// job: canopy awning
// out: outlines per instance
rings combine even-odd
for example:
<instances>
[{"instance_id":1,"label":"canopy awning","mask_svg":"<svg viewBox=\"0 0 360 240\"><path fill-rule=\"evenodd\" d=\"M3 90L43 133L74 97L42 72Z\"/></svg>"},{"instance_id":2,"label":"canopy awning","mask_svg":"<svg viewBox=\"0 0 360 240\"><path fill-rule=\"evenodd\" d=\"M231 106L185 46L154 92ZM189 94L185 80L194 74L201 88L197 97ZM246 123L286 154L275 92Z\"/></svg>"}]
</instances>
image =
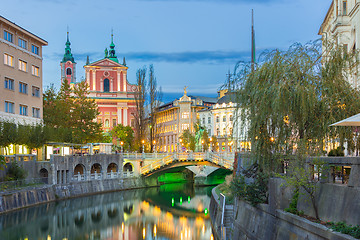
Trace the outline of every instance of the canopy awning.
<instances>
[{"instance_id":1,"label":"canopy awning","mask_svg":"<svg viewBox=\"0 0 360 240\"><path fill-rule=\"evenodd\" d=\"M332 124L329 126L360 126L360 113L355 115L340 121Z\"/></svg>"}]
</instances>

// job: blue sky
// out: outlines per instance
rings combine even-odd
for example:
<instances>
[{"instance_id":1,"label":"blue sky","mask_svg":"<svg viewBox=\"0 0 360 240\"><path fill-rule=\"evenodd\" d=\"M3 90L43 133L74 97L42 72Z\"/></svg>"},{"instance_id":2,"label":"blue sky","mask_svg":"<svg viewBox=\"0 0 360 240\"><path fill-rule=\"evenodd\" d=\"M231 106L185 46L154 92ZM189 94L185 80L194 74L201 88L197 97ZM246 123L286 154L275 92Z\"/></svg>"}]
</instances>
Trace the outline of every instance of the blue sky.
<instances>
[{"instance_id":1,"label":"blue sky","mask_svg":"<svg viewBox=\"0 0 360 240\"><path fill-rule=\"evenodd\" d=\"M320 38L317 34L320 26L330 5L331 0L168 0L104 0L100 1L86 0L1 0L0 16L1 15L48 41L49 45L43 48L43 73L44 87L54 84L57 88L60 84L60 63L65 47L67 26L69 27L72 52L77 63L77 81L81 80L84 76L83 66L88 54L91 62L103 58L104 50L110 43L111 28L113 29L116 52L120 62L126 56L129 82L135 83L136 69L153 63L158 83L162 88L165 97L181 95L184 85L188 86L188 94L215 96L218 89L225 81L228 70L232 70L236 62L250 60L251 30L251 9L254 9L257 54L266 49L285 49L295 42L303 43Z\"/></svg>"}]
</instances>

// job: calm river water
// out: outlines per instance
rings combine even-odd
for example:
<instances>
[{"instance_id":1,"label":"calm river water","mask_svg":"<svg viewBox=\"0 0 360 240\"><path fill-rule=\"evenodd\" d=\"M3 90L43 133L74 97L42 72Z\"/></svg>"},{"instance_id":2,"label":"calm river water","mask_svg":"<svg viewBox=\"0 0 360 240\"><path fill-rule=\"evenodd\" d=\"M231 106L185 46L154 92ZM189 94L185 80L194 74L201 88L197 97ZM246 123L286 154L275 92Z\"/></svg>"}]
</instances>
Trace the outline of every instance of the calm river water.
<instances>
[{"instance_id":1,"label":"calm river water","mask_svg":"<svg viewBox=\"0 0 360 240\"><path fill-rule=\"evenodd\" d=\"M21 240L73 240L94 239L139 240L143 239L180 240L184 239L209 240L213 239L208 211L212 187L196 187L192 184L184 183L180 184L167 184L157 188L152 188L109 193L49 203L25 209L0 216L0 240Z\"/></svg>"}]
</instances>

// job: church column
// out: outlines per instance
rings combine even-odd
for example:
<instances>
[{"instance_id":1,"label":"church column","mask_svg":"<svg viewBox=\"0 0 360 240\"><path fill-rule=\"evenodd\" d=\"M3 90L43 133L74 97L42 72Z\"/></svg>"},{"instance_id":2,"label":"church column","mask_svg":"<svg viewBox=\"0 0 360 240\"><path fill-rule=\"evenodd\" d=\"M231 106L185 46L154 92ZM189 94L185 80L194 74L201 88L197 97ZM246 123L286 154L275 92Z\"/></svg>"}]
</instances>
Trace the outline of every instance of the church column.
<instances>
[{"instance_id":1,"label":"church column","mask_svg":"<svg viewBox=\"0 0 360 240\"><path fill-rule=\"evenodd\" d=\"M89 88L88 90L92 90L91 88L90 81L90 73L88 70L86 73L86 81L88 85L88 89Z\"/></svg>"},{"instance_id":2,"label":"church column","mask_svg":"<svg viewBox=\"0 0 360 240\"><path fill-rule=\"evenodd\" d=\"M92 71L93 75L92 77L93 85L93 89L95 92L96 88L96 70L94 70Z\"/></svg>"},{"instance_id":3,"label":"church column","mask_svg":"<svg viewBox=\"0 0 360 240\"><path fill-rule=\"evenodd\" d=\"M100 79L100 91L103 92L104 91L103 86L104 88L103 83L103 79Z\"/></svg>"},{"instance_id":4,"label":"church column","mask_svg":"<svg viewBox=\"0 0 360 240\"><path fill-rule=\"evenodd\" d=\"M122 109L123 108L119 107L117 109L117 114L118 122L117 120L118 124L123 124L124 126L122 119Z\"/></svg>"},{"instance_id":5,"label":"church column","mask_svg":"<svg viewBox=\"0 0 360 240\"><path fill-rule=\"evenodd\" d=\"M124 121L123 125L126 126L128 125L128 118L127 114L128 112L128 108L124 108Z\"/></svg>"},{"instance_id":6,"label":"church column","mask_svg":"<svg viewBox=\"0 0 360 240\"><path fill-rule=\"evenodd\" d=\"M123 91L126 92L127 91L126 82L127 84L126 75L124 72L123 75Z\"/></svg>"},{"instance_id":7,"label":"church column","mask_svg":"<svg viewBox=\"0 0 360 240\"><path fill-rule=\"evenodd\" d=\"M113 92L113 82L114 82L112 78L110 81L110 92Z\"/></svg>"},{"instance_id":8,"label":"church column","mask_svg":"<svg viewBox=\"0 0 360 240\"><path fill-rule=\"evenodd\" d=\"M120 92L120 83L121 85L120 80L120 72L117 72L117 91Z\"/></svg>"}]
</instances>

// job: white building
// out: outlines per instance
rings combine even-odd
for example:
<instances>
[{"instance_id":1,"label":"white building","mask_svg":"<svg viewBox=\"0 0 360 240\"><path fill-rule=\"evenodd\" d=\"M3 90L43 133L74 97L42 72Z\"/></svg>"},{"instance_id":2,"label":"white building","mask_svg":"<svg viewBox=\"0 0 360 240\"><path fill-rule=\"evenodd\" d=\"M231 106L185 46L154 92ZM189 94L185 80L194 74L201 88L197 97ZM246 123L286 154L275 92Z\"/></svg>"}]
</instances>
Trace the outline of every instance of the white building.
<instances>
[{"instance_id":1,"label":"white building","mask_svg":"<svg viewBox=\"0 0 360 240\"><path fill-rule=\"evenodd\" d=\"M323 46L323 50L326 54L326 46L325 42L332 42L339 45L343 46L345 50L350 51L354 50L359 48L360 44L360 15L359 11L360 1L358 0L333 0L331 4L323 22L321 26L318 34L322 36ZM359 78L355 72L349 80L350 83L354 88L358 88L360 83Z\"/></svg>"}]
</instances>

